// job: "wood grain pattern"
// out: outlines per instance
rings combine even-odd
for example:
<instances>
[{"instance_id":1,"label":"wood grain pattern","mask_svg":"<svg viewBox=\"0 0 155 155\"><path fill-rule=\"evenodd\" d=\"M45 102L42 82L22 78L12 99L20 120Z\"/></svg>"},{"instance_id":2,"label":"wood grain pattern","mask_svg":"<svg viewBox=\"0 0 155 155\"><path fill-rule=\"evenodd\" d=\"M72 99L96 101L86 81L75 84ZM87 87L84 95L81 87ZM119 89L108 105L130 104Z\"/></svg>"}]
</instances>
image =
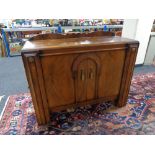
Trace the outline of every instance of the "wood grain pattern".
<instances>
[{"instance_id":1,"label":"wood grain pattern","mask_svg":"<svg viewBox=\"0 0 155 155\"><path fill-rule=\"evenodd\" d=\"M22 54L23 56L22 57L26 73L27 78L29 85L30 87L31 85L30 89L33 103L34 107L37 120L38 124L42 124L43 122L42 118L41 118L39 110L39 106L37 102L36 96L35 89L33 85L33 83L30 69L29 64L30 60L29 62L30 58L33 63L34 60L31 56L33 55L26 55L28 56L23 55L23 53ZM28 59L29 56L29 61Z\"/></svg>"},{"instance_id":2,"label":"wood grain pattern","mask_svg":"<svg viewBox=\"0 0 155 155\"><path fill-rule=\"evenodd\" d=\"M116 103L116 104L118 107L122 107L122 106L126 105L129 91L132 77L135 63L138 49L139 45L140 44L131 44L127 45L128 47L128 49L126 51L126 55L124 65L122 79L122 81L120 90L118 100Z\"/></svg>"},{"instance_id":3,"label":"wood grain pattern","mask_svg":"<svg viewBox=\"0 0 155 155\"><path fill-rule=\"evenodd\" d=\"M52 108L52 107L74 103L75 102L74 93L74 83L72 77L71 66L73 61L76 56L72 55L66 55L62 56L41 56L40 59L42 66L43 70L43 74L46 92L47 92L48 105Z\"/></svg>"},{"instance_id":4,"label":"wood grain pattern","mask_svg":"<svg viewBox=\"0 0 155 155\"><path fill-rule=\"evenodd\" d=\"M64 36L59 34L54 36L47 34L49 35L38 36L33 38L26 44L22 51L22 55L26 73L32 96L34 106L38 123L39 124L47 124L50 120L50 112L62 110L68 108L75 107L88 104L99 103L106 101L112 101L119 107L126 105L128 95L135 62L139 43L134 40L118 37L110 36L106 36L99 34L90 34L89 38L87 34L73 34Z\"/></svg>"},{"instance_id":5,"label":"wood grain pattern","mask_svg":"<svg viewBox=\"0 0 155 155\"><path fill-rule=\"evenodd\" d=\"M100 66L101 64L100 59L97 55L93 54L80 54L75 60L72 65L72 74L74 81L74 90L77 90L75 95L75 103L88 100L97 98L98 96L98 82L100 71Z\"/></svg>"},{"instance_id":6,"label":"wood grain pattern","mask_svg":"<svg viewBox=\"0 0 155 155\"><path fill-rule=\"evenodd\" d=\"M116 35L112 32L97 31L97 32L81 33L74 33L60 34L52 33L40 34L29 39L31 41L39 40L54 39L59 39L74 38L89 37L104 36L112 36Z\"/></svg>"},{"instance_id":7,"label":"wood grain pattern","mask_svg":"<svg viewBox=\"0 0 155 155\"><path fill-rule=\"evenodd\" d=\"M38 57L36 53L28 55L25 58L23 55L23 60L26 71L27 78L30 86L31 96L32 94L32 99L36 114L37 118L38 124L44 124L48 122L49 122L49 110L47 104L45 91L42 76L40 63ZM36 79L34 78L39 77Z\"/></svg>"},{"instance_id":8,"label":"wood grain pattern","mask_svg":"<svg viewBox=\"0 0 155 155\"><path fill-rule=\"evenodd\" d=\"M112 50L111 51L105 52L98 52L96 53L100 56L102 64L101 71L101 73L99 81L99 97L103 97L108 96L117 95L119 94L122 75L124 62L125 58L125 50L119 50L116 52Z\"/></svg>"},{"instance_id":9,"label":"wood grain pattern","mask_svg":"<svg viewBox=\"0 0 155 155\"><path fill-rule=\"evenodd\" d=\"M97 37L93 36L95 37L83 37L73 38L51 39L41 40L27 41L24 46L22 50L24 52L36 51L45 50L60 50L63 54L62 50L63 48L64 52L67 52L68 49L75 48L79 48L83 49L90 48L90 49L94 47L99 48L101 47L99 46L113 46L123 44L134 43L138 43L137 41L130 39L120 37L112 36L114 37L108 36L101 36L103 37L95 36Z\"/></svg>"}]
</instances>

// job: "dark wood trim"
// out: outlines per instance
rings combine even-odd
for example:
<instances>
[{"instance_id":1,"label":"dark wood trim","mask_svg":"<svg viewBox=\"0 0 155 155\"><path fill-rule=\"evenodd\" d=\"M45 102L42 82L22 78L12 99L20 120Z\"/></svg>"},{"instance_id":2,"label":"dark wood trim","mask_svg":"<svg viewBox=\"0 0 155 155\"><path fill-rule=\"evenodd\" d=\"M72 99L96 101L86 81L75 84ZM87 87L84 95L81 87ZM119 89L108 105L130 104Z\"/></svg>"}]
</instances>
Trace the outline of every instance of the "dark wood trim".
<instances>
[{"instance_id":1,"label":"dark wood trim","mask_svg":"<svg viewBox=\"0 0 155 155\"><path fill-rule=\"evenodd\" d=\"M130 87L132 77L135 64L138 48L139 45L137 44L129 44L131 45L126 45L128 46L128 50L126 51L126 55L125 59L123 72L122 79L122 83L121 83L119 96L117 100L117 104L115 104L119 107L123 107L122 106L126 105L127 99L128 99L128 95Z\"/></svg>"}]
</instances>

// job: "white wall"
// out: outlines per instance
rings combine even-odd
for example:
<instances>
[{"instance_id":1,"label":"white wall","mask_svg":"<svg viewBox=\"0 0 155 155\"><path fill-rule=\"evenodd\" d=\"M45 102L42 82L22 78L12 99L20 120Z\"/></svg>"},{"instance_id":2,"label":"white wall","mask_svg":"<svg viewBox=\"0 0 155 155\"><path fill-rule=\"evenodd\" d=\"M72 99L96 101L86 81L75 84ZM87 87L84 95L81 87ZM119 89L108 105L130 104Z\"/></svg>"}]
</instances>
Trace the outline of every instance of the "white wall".
<instances>
[{"instance_id":1,"label":"white wall","mask_svg":"<svg viewBox=\"0 0 155 155\"><path fill-rule=\"evenodd\" d=\"M130 38L131 39L135 39L137 29L138 19L125 19L124 22L122 33L122 37Z\"/></svg>"},{"instance_id":2,"label":"white wall","mask_svg":"<svg viewBox=\"0 0 155 155\"><path fill-rule=\"evenodd\" d=\"M149 42L149 38L151 33L151 29L153 24L154 19L151 19L148 18L144 19L139 19L138 25L137 26L137 30L135 39L139 41L140 43L140 44L137 57L136 62L136 64L143 64L144 62L145 56L147 49L147 47Z\"/></svg>"},{"instance_id":3,"label":"white wall","mask_svg":"<svg viewBox=\"0 0 155 155\"><path fill-rule=\"evenodd\" d=\"M153 62L155 56L155 32L151 32L153 33L152 34L154 33L154 35L153 35L151 35L147 50L147 51L144 63L146 65L151 65Z\"/></svg>"},{"instance_id":4,"label":"white wall","mask_svg":"<svg viewBox=\"0 0 155 155\"><path fill-rule=\"evenodd\" d=\"M122 36L125 37L138 40L140 43L140 44L137 57L136 62L136 64L143 64L144 62L146 52L148 44L151 31L151 30L153 23L154 19L150 19L149 18L145 19L125 19L123 27Z\"/></svg>"}]
</instances>

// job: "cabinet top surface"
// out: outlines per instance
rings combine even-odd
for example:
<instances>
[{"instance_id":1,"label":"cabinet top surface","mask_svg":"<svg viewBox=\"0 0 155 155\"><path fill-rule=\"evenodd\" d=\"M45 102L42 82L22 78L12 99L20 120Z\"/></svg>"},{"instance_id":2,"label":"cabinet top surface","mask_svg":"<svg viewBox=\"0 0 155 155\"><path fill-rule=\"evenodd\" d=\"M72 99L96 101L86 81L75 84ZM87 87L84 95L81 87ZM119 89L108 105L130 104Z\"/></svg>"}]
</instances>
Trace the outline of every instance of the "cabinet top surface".
<instances>
[{"instance_id":1,"label":"cabinet top surface","mask_svg":"<svg viewBox=\"0 0 155 155\"><path fill-rule=\"evenodd\" d=\"M49 39L45 40L27 41L25 44L22 50L22 52L34 51L39 50L43 50L67 48L74 48L78 47L95 46L108 45L119 44L125 44L138 43L138 41L130 39L114 36L106 36L102 37L84 37L76 38L58 39Z\"/></svg>"}]
</instances>

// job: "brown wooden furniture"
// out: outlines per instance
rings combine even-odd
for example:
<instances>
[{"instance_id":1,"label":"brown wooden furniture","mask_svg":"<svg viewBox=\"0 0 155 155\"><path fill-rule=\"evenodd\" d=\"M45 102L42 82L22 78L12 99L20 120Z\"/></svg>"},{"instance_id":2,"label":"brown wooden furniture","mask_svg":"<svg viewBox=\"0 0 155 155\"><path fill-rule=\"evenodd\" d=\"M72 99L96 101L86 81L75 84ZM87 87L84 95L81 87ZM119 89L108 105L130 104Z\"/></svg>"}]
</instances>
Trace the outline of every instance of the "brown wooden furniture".
<instances>
[{"instance_id":1,"label":"brown wooden furniture","mask_svg":"<svg viewBox=\"0 0 155 155\"><path fill-rule=\"evenodd\" d=\"M74 107L87 104L98 103L106 101L112 101L119 107L126 105L127 100L132 76L136 58L139 42L134 40L113 36L109 32L107 37L105 32L98 32L97 34L93 33L83 34L67 34L63 35L59 34L49 34L39 35L26 42L24 47L22 50L22 55L27 77L37 118L38 124L45 124L49 122L50 118L50 112L68 108L69 107Z\"/></svg>"}]
</instances>

